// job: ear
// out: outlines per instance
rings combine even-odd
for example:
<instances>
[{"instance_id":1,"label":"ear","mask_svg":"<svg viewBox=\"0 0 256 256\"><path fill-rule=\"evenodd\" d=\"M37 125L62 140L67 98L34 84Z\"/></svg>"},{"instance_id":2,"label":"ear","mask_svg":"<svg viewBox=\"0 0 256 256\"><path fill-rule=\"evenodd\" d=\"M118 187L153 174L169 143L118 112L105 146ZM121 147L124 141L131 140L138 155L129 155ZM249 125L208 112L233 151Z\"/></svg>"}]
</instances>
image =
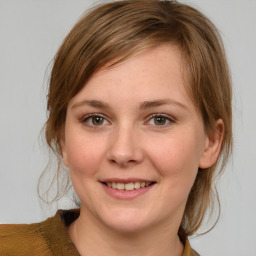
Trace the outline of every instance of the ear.
<instances>
[{"instance_id":1,"label":"ear","mask_svg":"<svg viewBox=\"0 0 256 256\"><path fill-rule=\"evenodd\" d=\"M68 167L67 154L66 150L65 139L64 134L61 135L60 143L62 156L64 165L67 167Z\"/></svg>"},{"instance_id":2,"label":"ear","mask_svg":"<svg viewBox=\"0 0 256 256\"><path fill-rule=\"evenodd\" d=\"M224 135L224 124L222 119L218 119L215 126L215 130L208 135L207 136L203 153L202 152L201 158L199 164L199 168L204 169L208 168L214 165L217 160L220 153L222 143Z\"/></svg>"}]
</instances>

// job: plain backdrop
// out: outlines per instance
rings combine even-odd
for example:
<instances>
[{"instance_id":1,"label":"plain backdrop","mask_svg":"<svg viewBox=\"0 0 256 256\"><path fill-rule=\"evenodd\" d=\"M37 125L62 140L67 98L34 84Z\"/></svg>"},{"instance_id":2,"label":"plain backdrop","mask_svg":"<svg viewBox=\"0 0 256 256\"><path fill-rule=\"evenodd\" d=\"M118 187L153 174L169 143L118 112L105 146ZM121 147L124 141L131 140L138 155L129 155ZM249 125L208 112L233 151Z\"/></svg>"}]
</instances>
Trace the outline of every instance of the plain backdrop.
<instances>
[{"instance_id":1,"label":"plain backdrop","mask_svg":"<svg viewBox=\"0 0 256 256\"><path fill-rule=\"evenodd\" d=\"M85 10L97 2L96 1L76 0L0 0L0 144L1 148L0 161L0 223L29 223L41 221L53 213L39 203L37 192L37 181L47 162L47 154L40 138L40 132L46 119L46 90L49 72L49 65L64 37ZM226 169L218 184L222 207L221 217L216 227L208 234L191 240L192 246L203 256L256 256L256 173L254 161L256 157L255 149L256 145L255 127L256 123L256 88L255 84L256 68L256 0L191 0L182 2L188 3L197 8L210 17L220 30L224 41L232 73L234 89L234 150L233 157ZM64 207L69 207L67 202Z\"/></svg>"}]
</instances>

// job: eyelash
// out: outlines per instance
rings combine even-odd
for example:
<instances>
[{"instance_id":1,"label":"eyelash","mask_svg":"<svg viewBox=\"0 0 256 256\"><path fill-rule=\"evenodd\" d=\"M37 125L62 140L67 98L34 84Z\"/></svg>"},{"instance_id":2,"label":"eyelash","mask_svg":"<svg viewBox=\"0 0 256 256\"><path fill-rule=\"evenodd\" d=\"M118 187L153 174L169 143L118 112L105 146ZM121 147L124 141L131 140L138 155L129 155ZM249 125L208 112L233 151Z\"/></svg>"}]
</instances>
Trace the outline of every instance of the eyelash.
<instances>
[{"instance_id":1,"label":"eyelash","mask_svg":"<svg viewBox=\"0 0 256 256\"><path fill-rule=\"evenodd\" d=\"M89 124L89 119L90 121L90 118L92 123L92 118L96 117L94 118L97 118L98 117L103 119L103 122L106 121L109 123L110 123L106 118L104 115L97 113L93 113L95 114L91 114L87 115L79 120L83 123L86 123L86 125L92 128L102 128L100 127L104 126L104 124L102 125L97 125Z\"/></svg>"},{"instance_id":2,"label":"eyelash","mask_svg":"<svg viewBox=\"0 0 256 256\"><path fill-rule=\"evenodd\" d=\"M173 118L166 114L162 114L156 113L158 114L153 114L149 116L147 123L151 120L154 120L156 118L164 118L165 121L168 121L167 125L166 123L162 125L160 125L154 124L153 126L165 127L175 122L175 120Z\"/></svg>"},{"instance_id":3,"label":"eyelash","mask_svg":"<svg viewBox=\"0 0 256 256\"><path fill-rule=\"evenodd\" d=\"M87 115L80 119L81 122L84 123L91 128L101 128L107 124L105 124L95 125L91 123L90 125L89 122L90 118L92 123L92 118L102 118L103 122L106 121L109 123L110 123L104 115L97 113L93 113L95 114L91 114ZM165 122L162 126L161 124L158 125L154 123L154 124L150 124L153 126L160 127L165 127L175 122L175 120L168 115L166 114L162 114L156 113L158 114L153 114L148 117L146 123L148 123L152 120L154 122L154 119L157 118L163 118ZM166 123L167 121L167 125Z\"/></svg>"}]
</instances>

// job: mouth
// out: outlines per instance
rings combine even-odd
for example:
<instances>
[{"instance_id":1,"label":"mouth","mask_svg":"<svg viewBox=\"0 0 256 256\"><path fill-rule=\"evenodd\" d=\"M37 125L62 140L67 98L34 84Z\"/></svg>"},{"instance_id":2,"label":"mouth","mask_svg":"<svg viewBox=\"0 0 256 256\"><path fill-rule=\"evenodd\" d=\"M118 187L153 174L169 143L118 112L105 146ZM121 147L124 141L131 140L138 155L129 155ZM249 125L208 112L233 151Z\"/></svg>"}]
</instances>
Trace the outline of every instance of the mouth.
<instances>
[{"instance_id":1,"label":"mouth","mask_svg":"<svg viewBox=\"0 0 256 256\"><path fill-rule=\"evenodd\" d=\"M142 179L134 178L123 179L115 178L110 178L112 179L108 179L100 180L105 192L110 196L121 200L129 200L134 199L152 190L152 189L157 182L155 181Z\"/></svg>"},{"instance_id":2,"label":"mouth","mask_svg":"<svg viewBox=\"0 0 256 256\"><path fill-rule=\"evenodd\" d=\"M151 186L157 182L142 181L128 182L127 182L109 181L111 182L103 182L101 183L108 187L114 189L124 191L129 191L138 190L142 188L145 188Z\"/></svg>"}]
</instances>

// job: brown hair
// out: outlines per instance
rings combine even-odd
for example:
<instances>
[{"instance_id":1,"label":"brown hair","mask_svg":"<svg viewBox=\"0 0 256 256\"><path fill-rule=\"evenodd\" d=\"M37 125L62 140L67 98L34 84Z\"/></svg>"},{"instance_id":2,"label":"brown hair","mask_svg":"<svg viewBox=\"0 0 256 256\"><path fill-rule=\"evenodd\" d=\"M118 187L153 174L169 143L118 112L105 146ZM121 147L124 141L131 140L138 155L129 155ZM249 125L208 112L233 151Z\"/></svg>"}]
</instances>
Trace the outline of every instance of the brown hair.
<instances>
[{"instance_id":1,"label":"brown hair","mask_svg":"<svg viewBox=\"0 0 256 256\"><path fill-rule=\"evenodd\" d=\"M213 208L214 190L213 179L223 168L230 154L232 146L232 131L231 82L223 44L218 32L214 25L202 14L197 10L189 6L176 1L144 0L123 0L100 5L88 11L73 28L64 40L55 57L50 79L47 110L49 114L45 129L46 140L48 145L58 157L57 177L61 176L62 168L60 168L62 159L61 154L61 138L65 123L67 106L71 98L75 96L83 87L91 76L101 68L114 61L111 65L115 65L150 47L165 43L175 44L179 46L183 55L186 74L189 83L188 90L195 104L202 114L206 131L209 133L215 129L216 119L223 119L225 130L220 157L213 167L203 170L199 170L188 199L183 218L179 231L180 238L184 238L195 233L201 225L207 210ZM220 168L217 173L217 162L221 162ZM69 184L65 182L64 191Z\"/></svg>"}]
</instances>

